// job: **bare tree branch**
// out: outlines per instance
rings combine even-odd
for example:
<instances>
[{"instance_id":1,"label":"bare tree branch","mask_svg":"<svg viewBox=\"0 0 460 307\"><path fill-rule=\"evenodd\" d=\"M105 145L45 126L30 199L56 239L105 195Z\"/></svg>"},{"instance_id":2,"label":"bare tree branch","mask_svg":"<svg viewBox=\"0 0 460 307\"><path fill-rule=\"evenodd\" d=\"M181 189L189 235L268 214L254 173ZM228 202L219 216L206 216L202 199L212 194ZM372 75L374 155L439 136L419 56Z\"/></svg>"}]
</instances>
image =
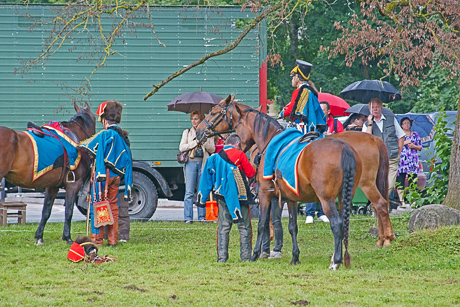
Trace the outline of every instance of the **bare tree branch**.
<instances>
[{"instance_id":1,"label":"bare tree branch","mask_svg":"<svg viewBox=\"0 0 460 307\"><path fill-rule=\"evenodd\" d=\"M265 10L258 16L254 20L238 37L235 41L223 49L206 55L206 56L182 69L174 73L160 83L154 86L154 90L145 95L143 99L146 100L157 92L162 87L177 77L183 74L189 70L204 63L211 58L217 56L227 53L237 47L244 37L262 21L266 17L273 12L281 8L285 5L287 1L282 1L277 4Z\"/></svg>"}]
</instances>

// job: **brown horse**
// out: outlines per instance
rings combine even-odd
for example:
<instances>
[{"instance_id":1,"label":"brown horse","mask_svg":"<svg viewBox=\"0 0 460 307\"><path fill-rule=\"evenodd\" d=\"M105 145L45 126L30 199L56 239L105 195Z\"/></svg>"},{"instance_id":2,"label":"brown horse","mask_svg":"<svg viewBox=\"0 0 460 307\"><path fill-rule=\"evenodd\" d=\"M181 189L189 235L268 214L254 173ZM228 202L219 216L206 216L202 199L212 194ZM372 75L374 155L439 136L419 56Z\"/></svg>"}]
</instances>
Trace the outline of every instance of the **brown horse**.
<instances>
[{"instance_id":1,"label":"brown horse","mask_svg":"<svg viewBox=\"0 0 460 307\"><path fill-rule=\"evenodd\" d=\"M350 131L336 134L328 137L340 139L350 144L360 157L362 162L363 170L359 183L359 186L372 204L377 218L379 231L379 238L376 244L377 247L387 246L391 246L391 241L395 239L389 216L388 178L389 162L387 150L385 145L381 139L370 134L356 131ZM214 108L213 113L220 112L217 116L209 116L197 127L199 135L214 134L232 131L236 124L238 118L238 114L234 107L232 100L228 98L223 100L218 104L221 106Z\"/></svg>"},{"instance_id":2,"label":"brown horse","mask_svg":"<svg viewBox=\"0 0 460 307\"><path fill-rule=\"evenodd\" d=\"M36 241L36 245L43 245L43 233L45 225L51 214L53 204L55 200L57 193L61 187L66 189L65 204L65 221L62 239L69 244L73 242L70 236L71 220L73 213L73 209L77 194L80 190L83 180L89 176L91 160L90 156L85 152L81 150L81 160L77 168L73 170L73 174L68 175L69 170L61 166L51 170L35 180L33 180L34 156L33 146L28 136L23 132L17 131L4 127L0 127L0 179L5 178L11 183L20 187L33 188L46 188L41 221L35 234ZM95 134L95 116L90 110L88 104L81 108L74 104L74 108L77 113L68 122L61 122L62 126L71 130L80 141L90 137Z\"/></svg>"},{"instance_id":3,"label":"brown horse","mask_svg":"<svg viewBox=\"0 0 460 307\"><path fill-rule=\"evenodd\" d=\"M289 215L289 230L291 234L293 245L291 265L299 263L299 251L297 243L297 202L321 201L325 213L329 219L332 232L334 236L334 252L331 262L331 269L338 269L343 260L342 249L342 240L345 247L345 255L344 260L346 267L350 266L350 256L348 252L348 241L349 219L351 207L351 200L354 194L361 175L361 162L359 157L353 149L345 142L335 139L319 139L307 145L300 154L298 158L298 193L291 190L283 179L283 175L279 169L276 170L276 176L274 180L263 180L263 169L266 157L266 149L272 138L284 130L279 123L268 116L247 106L232 102L237 116L234 116L236 133L240 136L243 150L247 151L254 143L263 150L257 177L259 184L260 215L257 240L251 260L255 260L259 257L264 229L268 228L271 201L279 192L285 198L292 200L288 203ZM215 120L223 110L222 105L229 105L231 101L229 96L221 105L215 106L207 117L207 122ZM204 132L205 126L199 126L197 130L197 138L201 138ZM339 215L335 202L338 197L342 209Z\"/></svg>"}]
</instances>

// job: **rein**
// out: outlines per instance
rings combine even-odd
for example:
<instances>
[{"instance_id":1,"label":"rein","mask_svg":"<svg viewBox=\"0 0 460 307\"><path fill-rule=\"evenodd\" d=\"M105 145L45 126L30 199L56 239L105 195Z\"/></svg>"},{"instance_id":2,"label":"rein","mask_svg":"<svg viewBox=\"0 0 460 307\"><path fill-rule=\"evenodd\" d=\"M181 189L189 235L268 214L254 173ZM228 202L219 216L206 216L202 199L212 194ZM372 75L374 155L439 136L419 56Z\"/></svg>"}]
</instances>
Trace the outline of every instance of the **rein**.
<instances>
[{"instance_id":1,"label":"rein","mask_svg":"<svg viewBox=\"0 0 460 307\"><path fill-rule=\"evenodd\" d=\"M91 138L90 137L83 127L82 126L82 125L78 123L78 122L74 120L70 120L69 122L77 124L82 130L86 136L87 138Z\"/></svg>"},{"instance_id":2,"label":"rein","mask_svg":"<svg viewBox=\"0 0 460 307\"><path fill-rule=\"evenodd\" d=\"M81 131L82 130L88 139L89 138L92 136L90 136L82 125L76 121L76 118L80 117L84 123L85 121L84 115L88 115L85 113L80 113L80 112L77 114L68 121L61 123L73 123L80 127Z\"/></svg>"},{"instance_id":3,"label":"rein","mask_svg":"<svg viewBox=\"0 0 460 307\"><path fill-rule=\"evenodd\" d=\"M270 142L274 137L282 131L285 129L283 127L279 127L273 134L269 140L265 145L263 149L257 153L255 158L254 159L254 163L258 166L262 157ZM250 108L249 108L242 111L245 112L245 113L249 111L255 111L254 109ZM241 118L241 114L240 117L238 120ZM257 164L256 162L257 160Z\"/></svg>"}]
</instances>

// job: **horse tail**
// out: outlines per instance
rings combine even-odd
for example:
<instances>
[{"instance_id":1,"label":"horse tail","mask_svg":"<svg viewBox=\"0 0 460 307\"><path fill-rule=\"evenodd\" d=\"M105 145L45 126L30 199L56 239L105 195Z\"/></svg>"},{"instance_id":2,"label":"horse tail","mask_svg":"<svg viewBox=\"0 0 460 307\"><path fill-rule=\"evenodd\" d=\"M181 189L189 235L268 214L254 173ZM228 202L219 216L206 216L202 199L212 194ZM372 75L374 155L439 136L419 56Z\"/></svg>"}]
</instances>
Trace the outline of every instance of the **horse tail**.
<instances>
[{"instance_id":1,"label":"horse tail","mask_svg":"<svg viewBox=\"0 0 460 307\"><path fill-rule=\"evenodd\" d=\"M386 201L389 205L388 181L389 171L389 158L387 148L383 141L377 137L377 143L379 151L379 163L377 175L376 180L376 185L378 190L382 196Z\"/></svg>"},{"instance_id":2,"label":"horse tail","mask_svg":"<svg viewBox=\"0 0 460 307\"><path fill-rule=\"evenodd\" d=\"M348 268L350 267L351 259L348 249L349 227L350 215L351 211L352 193L354 185L355 174L356 166L357 166L355 156L352 150L348 147L344 147L342 151L341 164L343 171L342 197L343 213L343 226L344 236L343 240L345 248L344 261L344 265Z\"/></svg>"}]
</instances>

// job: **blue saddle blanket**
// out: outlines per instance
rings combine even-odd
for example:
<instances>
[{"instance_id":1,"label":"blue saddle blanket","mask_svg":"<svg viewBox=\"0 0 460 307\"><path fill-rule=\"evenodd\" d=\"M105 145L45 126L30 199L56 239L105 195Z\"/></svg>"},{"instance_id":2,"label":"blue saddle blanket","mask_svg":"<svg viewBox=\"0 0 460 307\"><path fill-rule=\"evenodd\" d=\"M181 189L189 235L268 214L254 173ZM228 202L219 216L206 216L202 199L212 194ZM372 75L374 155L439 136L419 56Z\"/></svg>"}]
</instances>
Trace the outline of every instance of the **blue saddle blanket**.
<instances>
[{"instance_id":1,"label":"blue saddle blanket","mask_svg":"<svg viewBox=\"0 0 460 307\"><path fill-rule=\"evenodd\" d=\"M42 138L37 136L29 131L24 131L31 141L33 148L33 156L34 154L33 164L34 164L32 181L34 181L46 173L52 170L55 162L57 158L63 155L65 149L67 153L70 166L70 170L76 170L81 159L81 153L76 147L78 144L71 139L62 132L56 129L45 126L42 129L46 135Z\"/></svg>"},{"instance_id":2,"label":"blue saddle blanket","mask_svg":"<svg viewBox=\"0 0 460 307\"><path fill-rule=\"evenodd\" d=\"M289 128L274 137L270 142L266 150L263 172L263 178L269 180L274 178L275 170L278 169L281 173L284 181L288 187L290 189L297 195L299 195L298 188L298 160L306 146L312 142L299 144L298 141L304 134L300 131L294 128Z\"/></svg>"}]
</instances>

